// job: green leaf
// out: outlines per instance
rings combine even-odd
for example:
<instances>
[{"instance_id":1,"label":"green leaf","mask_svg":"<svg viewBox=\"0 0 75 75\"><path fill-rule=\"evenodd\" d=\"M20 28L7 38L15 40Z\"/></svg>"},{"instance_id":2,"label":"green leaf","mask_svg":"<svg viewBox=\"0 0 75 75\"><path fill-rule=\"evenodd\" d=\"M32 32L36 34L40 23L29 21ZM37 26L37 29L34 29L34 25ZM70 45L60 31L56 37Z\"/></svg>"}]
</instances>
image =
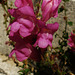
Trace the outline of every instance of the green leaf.
<instances>
[{"instance_id":1,"label":"green leaf","mask_svg":"<svg viewBox=\"0 0 75 75\"><path fill-rule=\"evenodd\" d=\"M71 21L67 23L71 26L73 25L73 22L72 23Z\"/></svg>"},{"instance_id":2,"label":"green leaf","mask_svg":"<svg viewBox=\"0 0 75 75\"><path fill-rule=\"evenodd\" d=\"M64 41L60 44L63 46L67 46L67 41Z\"/></svg>"},{"instance_id":3,"label":"green leaf","mask_svg":"<svg viewBox=\"0 0 75 75\"><path fill-rule=\"evenodd\" d=\"M67 33L64 32L62 37L65 39L66 39L70 38L68 37L68 33L66 32Z\"/></svg>"},{"instance_id":4,"label":"green leaf","mask_svg":"<svg viewBox=\"0 0 75 75\"><path fill-rule=\"evenodd\" d=\"M57 34L55 34L55 39L57 36Z\"/></svg>"},{"instance_id":5,"label":"green leaf","mask_svg":"<svg viewBox=\"0 0 75 75\"><path fill-rule=\"evenodd\" d=\"M70 1L68 0L62 0L65 2Z\"/></svg>"},{"instance_id":6,"label":"green leaf","mask_svg":"<svg viewBox=\"0 0 75 75\"><path fill-rule=\"evenodd\" d=\"M27 73L31 70L29 69L26 69L18 71L21 75L22 72L22 74L26 74L27 75Z\"/></svg>"},{"instance_id":7,"label":"green leaf","mask_svg":"<svg viewBox=\"0 0 75 75\"><path fill-rule=\"evenodd\" d=\"M22 72L23 74L24 70L20 70L17 72Z\"/></svg>"},{"instance_id":8,"label":"green leaf","mask_svg":"<svg viewBox=\"0 0 75 75\"><path fill-rule=\"evenodd\" d=\"M58 9L58 13L62 12L64 9L62 7Z\"/></svg>"},{"instance_id":9,"label":"green leaf","mask_svg":"<svg viewBox=\"0 0 75 75\"><path fill-rule=\"evenodd\" d=\"M61 41L60 40L58 41L59 45L61 45Z\"/></svg>"}]
</instances>

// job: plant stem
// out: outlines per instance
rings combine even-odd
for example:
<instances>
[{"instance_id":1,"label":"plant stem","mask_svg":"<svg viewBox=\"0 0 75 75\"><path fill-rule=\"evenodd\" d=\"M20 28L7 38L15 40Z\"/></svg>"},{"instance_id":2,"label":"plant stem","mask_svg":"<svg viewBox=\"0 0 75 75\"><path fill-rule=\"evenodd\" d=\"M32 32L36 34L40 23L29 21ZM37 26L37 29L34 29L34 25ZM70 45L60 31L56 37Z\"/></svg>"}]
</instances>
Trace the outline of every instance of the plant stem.
<instances>
[{"instance_id":1,"label":"plant stem","mask_svg":"<svg viewBox=\"0 0 75 75\"><path fill-rule=\"evenodd\" d=\"M66 17L65 22L65 33L67 29L67 18L66 7L66 2L64 2L65 11L64 9L65 15L65 19Z\"/></svg>"}]
</instances>

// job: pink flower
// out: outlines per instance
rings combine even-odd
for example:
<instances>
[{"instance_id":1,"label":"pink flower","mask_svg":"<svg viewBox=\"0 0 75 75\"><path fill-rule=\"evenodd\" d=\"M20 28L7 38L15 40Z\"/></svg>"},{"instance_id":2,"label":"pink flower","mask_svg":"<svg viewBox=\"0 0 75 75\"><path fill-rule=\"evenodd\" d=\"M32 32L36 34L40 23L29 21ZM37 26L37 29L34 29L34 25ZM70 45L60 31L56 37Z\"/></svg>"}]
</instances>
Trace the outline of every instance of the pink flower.
<instances>
[{"instance_id":1,"label":"pink flower","mask_svg":"<svg viewBox=\"0 0 75 75\"><path fill-rule=\"evenodd\" d=\"M38 36L36 43L34 44L35 48L37 45L41 48L46 48L49 44L52 48L52 44L53 36L51 34L47 33L39 33Z\"/></svg>"},{"instance_id":2,"label":"pink flower","mask_svg":"<svg viewBox=\"0 0 75 75\"><path fill-rule=\"evenodd\" d=\"M60 25L56 22L52 24L47 24L44 22L40 20L37 21L38 23L37 22L38 26L41 31L47 33L45 32L52 34L53 34L58 30L59 26Z\"/></svg>"},{"instance_id":3,"label":"pink flower","mask_svg":"<svg viewBox=\"0 0 75 75\"><path fill-rule=\"evenodd\" d=\"M22 61L29 58L35 61L40 61L41 59L41 54L43 52L42 50L46 51L45 50L45 47L46 49L49 44L52 47L53 34L58 30L59 25L56 21L54 24L46 24L46 21L51 17L56 17L57 15L57 10L59 5L61 1L62 0L43 0L42 7L42 16L43 16L42 20L38 20L35 15L34 13L32 0L16 0L15 2L15 6L19 8L14 9L10 9L8 10L10 14L14 17L15 17L15 20L7 27L9 28L10 26L10 32L9 36L10 40L14 41L16 43L15 46L15 47L11 52L9 56L12 57L12 56L15 52L17 60ZM41 52L39 52L41 51L36 49L37 44L40 48L42 48ZM34 48L33 46L34 44Z\"/></svg>"},{"instance_id":4,"label":"pink flower","mask_svg":"<svg viewBox=\"0 0 75 75\"><path fill-rule=\"evenodd\" d=\"M42 10L42 14L43 18L41 19L45 22L47 21L52 17L57 17L58 15L58 7L61 1L62 0L43 0L42 7L41 6Z\"/></svg>"},{"instance_id":5,"label":"pink flower","mask_svg":"<svg viewBox=\"0 0 75 75\"><path fill-rule=\"evenodd\" d=\"M9 55L9 57L12 57L14 53L15 53L17 60L21 61L21 62L29 58L35 61L40 61L41 60L40 53L40 52L34 48L28 43L26 43L24 39L18 39L20 40L16 42L15 47L11 52Z\"/></svg>"},{"instance_id":6,"label":"pink flower","mask_svg":"<svg viewBox=\"0 0 75 75\"><path fill-rule=\"evenodd\" d=\"M54 34L54 32L56 32L58 30L59 24L58 23L54 23L54 24L47 24L46 26L45 24L41 23L41 21L38 22L40 23L41 26L40 27L41 31L39 33L37 37L37 41L35 42L34 47L36 47L38 45L40 48L45 48L49 45L52 47L53 34ZM45 25L44 27L43 25ZM43 25L42 24L43 24ZM41 28L42 27L42 28Z\"/></svg>"},{"instance_id":7,"label":"pink flower","mask_svg":"<svg viewBox=\"0 0 75 75\"><path fill-rule=\"evenodd\" d=\"M11 32L14 33L19 32L19 33L22 37L26 37L30 35L31 35L31 34L33 31L35 27L35 24L34 24L36 20L35 15L33 9L29 6L23 6L25 7L21 7L16 9L10 9L8 10L10 14L14 17L15 17L15 18L14 22L10 24L11 28Z\"/></svg>"},{"instance_id":8,"label":"pink flower","mask_svg":"<svg viewBox=\"0 0 75 75\"><path fill-rule=\"evenodd\" d=\"M60 25L56 22L52 24L47 24L47 28L49 31L49 33L53 34L58 30L59 26Z\"/></svg>"},{"instance_id":9,"label":"pink flower","mask_svg":"<svg viewBox=\"0 0 75 75\"><path fill-rule=\"evenodd\" d=\"M33 5L32 0L16 0L15 2L15 6L18 7L29 6L32 8L33 8Z\"/></svg>"},{"instance_id":10,"label":"pink flower","mask_svg":"<svg viewBox=\"0 0 75 75\"><path fill-rule=\"evenodd\" d=\"M11 29L10 29L12 33L14 33L19 32L19 33L22 37L26 37L30 35L31 35L31 33L33 30L35 26L34 23L29 20L21 18L19 20L18 18L16 22L15 20L15 22L11 24Z\"/></svg>"},{"instance_id":11,"label":"pink flower","mask_svg":"<svg viewBox=\"0 0 75 75\"><path fill-rule=\"evenodd\" d=\"M12 56L15 52L17 60L22 61L26 59L30 56L31 52L32 52L29 46L27 45L26 44L23 40L19 42L20 41L18 41L15 46L15 47L11 52L9 56L9 57L13 57Z\"/></svg>"},{"instance_id":12,"label":"pink flower","mask_svg":"<svg viewBox=\"0 0 75 75\"><path fill-rule=\"evenodd\" d=\"M22 18L35 17L35 15L33 9L29 6L25 6L20 8L14 9L8 9L8 11L14 18L15 16L15 20L16 19L21 17Z\"/></svg>"},{"instance_id":13,"label":"pink flower","mask_svg":"<svg viewBox=\"0 0 75 75\"><path fill-rule=\"evenodd\" d=\"M71 33L71 36L68 37L71 37L67 40L69 41L68 45L70 46L72 51L75 51L75 34Z\"/></svg>"}]
</instances>

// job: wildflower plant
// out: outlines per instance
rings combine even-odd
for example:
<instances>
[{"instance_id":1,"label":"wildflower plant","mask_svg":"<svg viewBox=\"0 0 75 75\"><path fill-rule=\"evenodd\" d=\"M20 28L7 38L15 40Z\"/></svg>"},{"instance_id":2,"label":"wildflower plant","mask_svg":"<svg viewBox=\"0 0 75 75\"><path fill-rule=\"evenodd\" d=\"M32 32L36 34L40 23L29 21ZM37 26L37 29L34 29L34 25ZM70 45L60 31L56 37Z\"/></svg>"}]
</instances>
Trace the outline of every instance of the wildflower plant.
<instances>
[{"instance_id":1,"label":"wildflower plant","mask_svg":"<svg viewBox=\"0 0 75 75\"><path fill-rule=\"evenodd\" d=\"M67 12L66 6L65 6L67 1L70 1L68 0L63 0L64 2L64 6L61 6L59 9L59 6L61 2L61 0L38 0L36 4L33 5L33 4L32 0L15 0L15 6L18 8L14 8L8 7L8 6L7 2L3 4L3 1L1 1L3 7L6 12L6 14L10 19L10 23L8 27L6 26L7 30L7 34L8 34L10 40L10 44L13 45L14 48L9 55L9 57L15 58L13 56L14 52L16 57L15 59L23 63L23 65L19 67L23 68L19 71L19 74L22 75L27 75L31 73L33 73L35 75L65 75L69 74L67 70L69 69L66 69L65 71L65 67L70 64L71 64L71 59L69 59L70 55L70 51L75 51L75 34L71 33L70 39L68 36L68 32L66 31L67 29L67 25L72 25L72 22L68 22L67 20L67 16L66 12ZM51 17L55 18L58 17L58 13L61 13L63 10L65 13L65 15L63 19L65 20L65 31L64 29L62 33L62 37L60 37L59 34L55 34L55 37L59 36L57 37L61 38L59 39L58 44L59 42L59 47L54 48L52 44L53 38L54 33L58 30L59 26L60 25L56 22L52 24L48 24L47 21L50 20ZM7 11L5 7L5 6L7 6ZM65 46L66 50L65 52L64 48ZM40 7L41 9L41 14L40 11ZM6 25L6 20L5 19L5 23ZM54 52L51 51L54 50ZM16 60L15 62L17 63ZM60 62L57 62L58 61Z\"/></svg>"}]
</instances>

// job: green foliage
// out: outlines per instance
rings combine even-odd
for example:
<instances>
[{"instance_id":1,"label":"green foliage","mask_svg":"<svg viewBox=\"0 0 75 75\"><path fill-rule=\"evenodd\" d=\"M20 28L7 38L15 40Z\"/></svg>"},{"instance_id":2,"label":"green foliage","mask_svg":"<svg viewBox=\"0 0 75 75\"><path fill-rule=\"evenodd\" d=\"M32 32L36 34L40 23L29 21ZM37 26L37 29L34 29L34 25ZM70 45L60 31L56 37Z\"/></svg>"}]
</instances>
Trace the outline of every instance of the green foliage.
<instances>
[{"instance_id":1,"label":"green foliage","mask_svg":"<svg viewBox=\"0 0 75 75\"><path fill-rule=\"evenodd\" d=\"M57 36L57 34L55 34L55 39Z\"/></svg>"},{"instance_id":2,"label":"green foliage","mask_svg":"<svg viewBox=\"0 0 75 75\"><path fill-rule=\"evenodd\" d=\"M63 8L62 7L58 9L58 13L60 13L65 9Z\"/></svg>"},{"instance_id":3,"label":"green foliage","mask_svg":"<svg viewBox=\"0 0 75 75\"><path fill-rule=\"evenodd\" d=\"M73 22L72 23L71 21L67 23L71 26L73 25Z\"/></svg>"},{"instance_id":4,"label":"green foliage","mask_svg":"<svg viewBox=\"0 0 75 75\"><path fill-rule=\"evenodd\" d=\"M65 2L70 1L68 0L62 0Z\"/></svg>"},{"instance_id":5,"label":"green foliage","mask_svg":"<svg viewBox=\"0 0 75 75\"><path fill-rule=\"evenodd\" d=\"M26 69L18 71L20 75L27 75L30 70L31 69Z\"/></svg>"},{"instance_id":6,"label":"green foliage","mask_svg":"<svg viewBox=\"0 0 75 75\"><path fill-rule=\"evenodd\" d=\"M70 38L68 36L68 32L63 31L63 35L61 36L65 39L66 39Z\"/></svg>"}]
</instances>

